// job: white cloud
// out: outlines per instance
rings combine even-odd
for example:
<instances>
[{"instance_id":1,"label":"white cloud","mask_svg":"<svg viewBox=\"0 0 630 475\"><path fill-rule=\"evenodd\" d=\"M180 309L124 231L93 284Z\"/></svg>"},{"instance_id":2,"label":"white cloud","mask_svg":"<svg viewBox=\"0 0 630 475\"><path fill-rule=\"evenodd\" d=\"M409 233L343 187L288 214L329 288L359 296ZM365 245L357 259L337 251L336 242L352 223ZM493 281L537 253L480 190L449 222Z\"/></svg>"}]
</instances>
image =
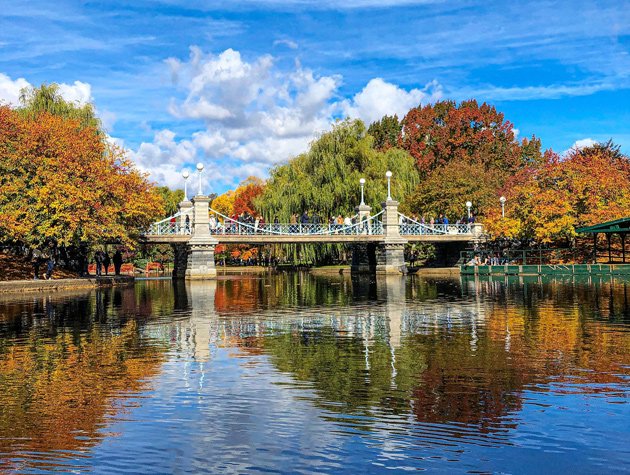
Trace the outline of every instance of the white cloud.
<instances>
[{"instance_id":1,"label":"white cloud","mask_svg":"<svg viewBox=\"0 0 630 475\"><path fill-rule=\"evenodd\" d=\"M0 73L0 103L12 105L19 105L19 100L20 90L31 85L25 78L20 78L13 80L7 75Z\"/></svg>"},{"instance_id":2,"label":"white cloud","mask_svg":"<svg viewBox=\"0 0 630 475\"><path fill-rule=\"evenodd\" d=\"M594 145L598 142L590 138L585 138L583 139L577 140L572 146L571 148L580 150Z\"/></svg>"},{"instance_id":3,"label":"white cloud","mask_svg":"<svg viewBox=\"0 0 630 475\"><path fill-rule=\"evenodd\" d=\"M172 99L168 108L172 115L181 120L201 121L203 125L187 139L178 141L172 131L166 130L156 133L152 142L142 143L134 155L142 169L150 173L153 179L165 184L181 186L180 172L182 167L202 157L211 169L221 171L212 179L232 186L251 175L264 177L270 167L305 151L317 134L330 129L335 119L341 115L362 119L368 123L381 118L385 114L402 116L411 108L441 98L442 87L434 80L421 89L406 90L379 78L373 79L359 92L350 99L339 98L337 93L343 79L336 75L317 75L297 62L291 70L281 70L269 54L246 61L237 50L228 49L219 54L205 54L200 48L192 47L187 62L173 57L165 61L175 86L184 93L182 97Z\"/></svg>"},{"instance_id":4,"label":"white cloud","mask_svg":"<svg viewBox=\"0 0 630 475\"><path fill-rule=\"evenodd\" d=\"M581 150L581 149L589 147L596 144L598 142L590 138L583 138L585 139L580 139L575 141L572 146L568 149L563 151L560 156L565 156L570 152L576 150Z\"/></svg>"},{"instance_id":5,"label":"white cloud","mask_svg":"<svg viewBox=\"0 0 630 475\"><path fill-rule=\"evenodd\" d=\"M282 45L287 47L291 49L296 49L298 48L298 44L294 41L287 39L280 39L282 40L277 40L273 42L273 46L278 46Z\"/></svg>"},{"instance_id":6,"label":"white cloud","mask_svg":"<svg viewBox=\"0 0 630 475\"><path fill-rule=\"evenodd\" d=\"M31 87L31 83L23 78L18 78L13 80L7 75L0 73L0 102L15 106L19 106L19 97L21 89ZM91 85L80 81L76 81L71 85L59 83L59 92L64 99L68 101L75 102L81 105L88 103L92 101L91 90Z\"/></svg>"},{"instance_id":7,"label":"white cloud","mask_svg":"<svg viewBox=\"0 0 630 475\"><path fill-rule=\"evenodd\" d=\"M155 133L152 143L143 142L136 151L131 151L131 157L136 163L141 171L149 173L151 179L159 183L174 188L182 188L181 172L184 167L196 161L197 153L197 149L191 141L187 140L175 141L176 134L170 130L165 129Z\"/></svg>"},{"instance_id":8,"label":"white cloud","mask_svg":"<svg viewBox=\"0 0 630 475\"><path fill-rule=\"evenodd\" d=\"M68 101L77 103L83 105L92 102L91 85L80 81L76 81L71 85L63 83L59 84L59 92L63 98Z\"/></svg>"},{"instance_id":9,"label":"white cloud","mask_svg":"<svg viewBox=\"0 0 630 475\"><path fill-rule=\"evenodd\" d=\"M443 90L437 81L433 81L426 85L423 90L415 89L407 91L380 78L376 78L369 81L367 85L349 101L344 101L343 109L347 116L361 119L368 124L380 119L385 115L397 114L400 119L412 108L416 107L422 103L433 102L441 98Z\"/></svg>"}]
</instances>

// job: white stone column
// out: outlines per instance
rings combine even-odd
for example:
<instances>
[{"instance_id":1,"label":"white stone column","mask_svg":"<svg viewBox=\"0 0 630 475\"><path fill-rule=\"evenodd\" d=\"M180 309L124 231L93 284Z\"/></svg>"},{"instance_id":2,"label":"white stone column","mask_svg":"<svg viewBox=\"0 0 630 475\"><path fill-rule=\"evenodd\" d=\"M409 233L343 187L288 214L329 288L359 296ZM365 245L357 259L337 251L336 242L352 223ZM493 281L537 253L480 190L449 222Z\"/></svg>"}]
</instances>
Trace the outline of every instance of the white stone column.
<instances>
[{"instance_id":1,"label":"white stone column","mask_svg":"<svg viewBox=\"0 0 630 475\"><path fill-rule=\"evenodd\" d=\"M376 255L376 274L397 274L406 273L406 268L404 260L404 247L408 240L401 237L398 213L398 202L394 200L388 200L382 204L384 209L383 218L383 226L384 238L382 242L378 245Z\"/></svg>"},{"instance_id":2,"label":"white stone column","mask_svg":"<svg viewBox=\"0 0 630 475\"><path fill-rule=\"evenodd\" d=\"M192 232L192 236L188 243L188 260L185 278L189 280L194 280L211 279L216 278L216 271L214 259L214 253L215 247L218 243L217 239L210 234L209 225L209 207L210 197L197 195L192 199L193 207Z\"/></svg>"},{"instance_id":3,"label":"white stone column","mask_svg":"<svg viewBox=\"0 0 630 475\"><path fill-rule=\"evenodd\" d=\"M180 214L179 220L180 230L180 234L188 234L192 232L193 218L193 203L189 200L184 200L178 204L178 210ZM187 232L186 227L186 216L190 217L189 218L190 229Z\"/></svg>"},{"instance_id":4,"label":"white stone column","mask_svg":"<svg viewBox=\"0 0 630 475\"><path fill-rule=\"evenodd\" d=\"M361 233L370 234L369 226L370 222L368 222L368 229L366 230L363 229L364 221L370 218L372 209L370 206L363 204L355 207L355 211L358 215L358 221L359 225L358 228L358 232Z\"/></svg>"}]
</instances>

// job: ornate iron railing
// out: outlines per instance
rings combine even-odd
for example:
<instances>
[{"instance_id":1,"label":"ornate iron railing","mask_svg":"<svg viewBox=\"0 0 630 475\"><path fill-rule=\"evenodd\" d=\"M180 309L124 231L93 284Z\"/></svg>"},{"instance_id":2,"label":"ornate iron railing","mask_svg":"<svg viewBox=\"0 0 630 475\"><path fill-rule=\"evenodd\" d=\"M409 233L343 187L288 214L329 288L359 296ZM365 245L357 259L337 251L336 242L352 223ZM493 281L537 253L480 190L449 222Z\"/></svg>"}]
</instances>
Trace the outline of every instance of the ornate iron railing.
<instances>
[{"instance_id":1,"label":"ornate iron railing","mask_svg":"<svg viewBox=\"0 0 630 475\"><path fill-rule=\"evenodd\" d=\"M210 228L211 234L218 235L276 235L299 236L328 235L357 235L361 234L372 235L383 235L383 229L382 222L378 218L384 213L382 211L366 220L360 221L352 225L336 224L315 224L311 223L307 224L266 223L262 224L250 223L246 223L235 220L212 209L210 211L215 214L215 220L211 219Z\"/></svg>"},{"instance_id":2,"label":"ornate iron railing","mask_svg":"<svg viewBox=\"0 0 630 475\"><path fill-rule=\"evenodd\" d=\"M439 235L462 234L472 234L471 225L468 223L446 224L431 224L421 223L398 212L399 218L400 234L408 236L419 235Z\"/></svg>"},{"instance_id":3,"label":"ornate iron railing","mask_svg":"<svg viewBox=\"0 0 630 475\"><path fill-rule=\"evenodd\" d=\"M167 235L186 234L190 234L190 230L189 227L186 227L180 223L180 219L177 219L182 215L179 212L174 215L166 218L158 222L151 224L149 228L146 232L147 235Z\"/></svg>"}]
</instances>

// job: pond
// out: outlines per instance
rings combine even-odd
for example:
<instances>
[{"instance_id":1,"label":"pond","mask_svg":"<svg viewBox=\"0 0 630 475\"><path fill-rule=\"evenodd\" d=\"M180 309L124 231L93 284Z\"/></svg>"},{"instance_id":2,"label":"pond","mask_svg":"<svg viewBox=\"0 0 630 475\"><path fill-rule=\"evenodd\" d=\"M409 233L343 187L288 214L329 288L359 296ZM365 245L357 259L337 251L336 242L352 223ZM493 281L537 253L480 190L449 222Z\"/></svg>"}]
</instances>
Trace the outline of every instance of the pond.
<instances>
[{"instance_id":1,"label":"pond","mask_svg":"<svg viewBox=\"0 0 630 475\"><path fill-rule=\"evenodd\" d=\"M358 277L286 273L221 277L209 282L138 281L134 286L85 292L0 296L0 470L15 473L81 472L100 473L369 473L423 470L439 473L493 472L512 473L570 472L577 473L622 473L630 470L630 281L593 278L488 278Z\"/></svg>"}]
</instances>

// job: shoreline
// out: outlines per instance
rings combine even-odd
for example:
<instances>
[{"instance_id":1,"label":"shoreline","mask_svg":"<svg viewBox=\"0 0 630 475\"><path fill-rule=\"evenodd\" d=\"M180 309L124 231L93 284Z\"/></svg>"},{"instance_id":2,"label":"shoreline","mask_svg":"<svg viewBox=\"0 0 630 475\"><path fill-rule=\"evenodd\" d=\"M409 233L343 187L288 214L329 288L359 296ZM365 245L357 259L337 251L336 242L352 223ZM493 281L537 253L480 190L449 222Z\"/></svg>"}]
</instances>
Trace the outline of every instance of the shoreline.
<instances>
[{"instance_id":1,"label":"shoreline","mask_svg":"<svg viewBox=\"0 0 630 475\"><path fill-rule=\"evenodd\" d=\"M24 280L0 281L0 293L21 293L28 292L55 291L75 289L90 289L102 287L112 287L122 285L129 285L134 283L136 277L120 275L122 276L102 276L98 277L94 276L79 278L43 280Z\"/></svg>"}]
</instances>

